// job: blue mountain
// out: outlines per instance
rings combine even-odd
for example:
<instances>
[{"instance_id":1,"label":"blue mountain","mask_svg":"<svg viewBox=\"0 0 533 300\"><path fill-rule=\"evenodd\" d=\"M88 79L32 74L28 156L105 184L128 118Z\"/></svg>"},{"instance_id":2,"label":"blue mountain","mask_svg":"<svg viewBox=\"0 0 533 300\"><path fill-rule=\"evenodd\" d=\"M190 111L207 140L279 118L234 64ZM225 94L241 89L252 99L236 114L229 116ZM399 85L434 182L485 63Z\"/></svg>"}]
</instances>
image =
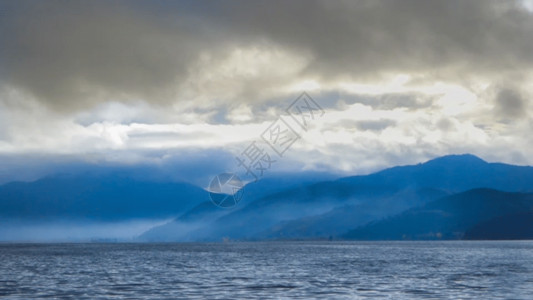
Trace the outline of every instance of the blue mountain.
<instances>
[{"instance_id":1,"label":"blue mountain","mask_svg":"<svg viewBox=\"0 0 533 300\"><path fill-rule=\"evenodd\" d=\"M144 169L131 168L127 170L102 170L77 174L65 174L47 177L31 182L12 182L0 186L0 219L40 220L41 221L63 219L79 219L108 221L134 219L156 219L176 217L196 207L212 207L208 193L202 188L183 182L165 181L163 177L156 174L148 174L151 176L140 176ZM275 191L286 189L290 187L331 178L330 174L309 172L301 174L286 174L249 184L246 188L245 201L253 201Z\"/></svg>"},{"instance_id":2,"label":"blue mountain","mask_svg":"<svg viewBox=\"0 0 533 300\"><path fill-rule=\"evenodd\" d=\"M436 188L455 193L477 188L490 188L503 191L516 192L533 192L533 167L527 166L517 166L499 163L489 163L471 154L451 155L434 159L422 164L394 167L366 176L353 176L340 179L339 182L355 185L369 186L376 185L401 188L408 187L416 189L423 188Z\"/></svg>"},{"instance_id":3,"label":"blue mountain","mask_svg":"<svg viewBox=\"0 0 533 300\"><path fill-rule=\"evenodd\" d=\"M290 239L323 238L339 235L364 224L398 214L408 209L420 206L448 195L464 192L472 189L487 188L510 192L524 192L533 191L533 168L496 163L488 163L475 156L466 154L441 157L422 164L390 168L370 175L355 176L303 185L279 191L250 202L238 207L233 211L214 218L199 228L195 228L191 234L198 240L218 240L222 238L241 239ZM172 226L172 222L157 229L163 233L165 226ZM172 233L164 239L173 240ZM148 237L150 232L143 236Z\"/></svg>"},{"instance_id":4,"label":"blue mountain","mask_svg":"<svg viewBox=\"0 0 533 300\"><path fill-rule=\"evenodd\" d=\"M466 231L463 238L469 240L533 240L533 211L529 210L530 211L503 215L477 224Z\"/></svg>"},{"instance_id":5,"label":"blue mountain","mask_svg":"<svg viewBox=\"0 0 533 300\"><path fill-rule=\"evenodd\" d=\"M0 219L36 220L43 221L53 221L61 219L82 220L115 221L130 219L154 219L174 217L209 199L206 191L195 186L185 183L144 181L114 174L96 176L92 175L58 176L45 178L32 182L15 182L6 184L0 187Z\"/></svg>"},{"instance_id":6,"label":"blue mountain","mask_svg":"<svg viewBox=\"0 0 533 300\"><path fill-rule=\"evenodd\" d=\"M150 229L139 237L142 241L217 241L223 238L242 240L281 239L321 239L331 237L359 238L363 236L362 231L369 232L370 225L391 220L413 209L419 209L453 195L461 195L463 200L469 197L477 199L473 203L490 210L500 202L490 201L490 194L502 193L512 198L513 193L533 193L533 167L495 163L488 163L475 156L466 154L441 157L420 164L395 167L371 174L333 179L332 175L316 173L286 174L260 181L246 186L244 200L232 209L221 209L211 204L208 194L205 190L187 183L165 181L160 178L150 180L139 176L130 176L124 172L52 176L32 182L13 182L0 186L0 223L12 220L36 220L40 222L53 222L59 220L106 222L140 219L159 220L173 218L172 222ZM481 238L493 231L496 221L509 216L495 213L479 219L460 229L464 237ZM515 214L525 224L529 224L527 206L525 211L511 210L507 214ZM444 223L467 222L461 218L472 215L459 214L457 218L444 219ZM413 232L410 236L417 238L426 234ZM473 189L478 192L465 195L461 194ZM440 237L453 238L443 231ZM413 223L424 222L412 216ZM403 234L383 238L402 238ZM492 192L482 193L486 188ZM510 227L506 232L512 231L514 227Z\"/></svg>"},{"instance_id":7,"label":"blue mountain","mask_svg":"<svg viewBox=\"0 0 533 300\"><path fill-rule=\"evenodd\" d=\"M508 229L516 229L516 224L531 224L531 212L533 212L533 193L511 193L488 189L476 189L440 199L429 203L421 207L413 208L399 215L365 225L350 231L342 237L347 239L368 240L400 240L404 239L415 240L450 239L476 239L493 237L506 239L512 237L517 237ZM511 228L505 223L495 223L507 221L517 214L523 216L521 221L513 224ZM497 235L500 231L494 228L505 228L506 234ZM532 231L522 227L521 232L528 234ZM489 228L494 231L488 232Z\"/></svg>"}]
</instances>

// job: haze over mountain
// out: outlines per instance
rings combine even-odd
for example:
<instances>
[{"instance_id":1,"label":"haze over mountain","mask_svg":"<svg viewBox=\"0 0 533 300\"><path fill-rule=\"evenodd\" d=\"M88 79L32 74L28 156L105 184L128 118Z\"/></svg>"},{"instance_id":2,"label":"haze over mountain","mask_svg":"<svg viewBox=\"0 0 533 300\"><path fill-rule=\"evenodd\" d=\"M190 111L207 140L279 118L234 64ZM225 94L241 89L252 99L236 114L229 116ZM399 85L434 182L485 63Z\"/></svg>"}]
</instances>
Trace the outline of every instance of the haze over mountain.
<instances>
[{"instance_id":1,"label":"haze over mountain","mask_svg":"<svg viewBox=\"0 0 533 300\"><path fill-rule=\"evenodd\" d=\"M31 240L45 241L50 239L62 241L106 238L128 240L157 224L173 219L201 204L211 209L215 208L217 213L222 212L212 204L206 190L188 183L176 181L152 170L134 167L120 170L103 168L77 174L63 174L47 177L31 182L12 182L0 186L0 240ZM258 198L270 190L282 189L295 185L331 178L332 174L311 172L304 172L300 174L281 174L274 178L251 184L244 199L243 204Z\"/></svg>"},{"instance_id":2,"label":"haze over mountain","mask_svg":"<svg viewBox=\"0 0 533 300\"><path fill-rule=\"evenodd\" d=\"M347 177L332 181L320 182L274 193L219 216L208 210L204 215L210 215L209 223L197 225L189 234L187 239L200 240L218 240L222 238L239 239L295 239L341 237L343 233L369 222L379 220L438 199L450 194L463 192L473 189L488 188L511 192L522 192L533 191L533 168L495 163L488 163L472 155L452 155L435 159L422 164L390 168L370 175ZM179 240L184 237L176 232L176 223L184 224L185 219L179 219L174 222L156 228L142 235L140 239L155 240L154 232L165 240ZM487 200L486 204L490 210L494 203ZM460 218L451 221L461 222ZM481 196L480 205L484 204Z\"/></svg>"},{"instance_id":3,"label":"haze over mountain","mask_svg":"<svg viewBox=\"0 0 533 300\"><path fill-rule=\"evenodd\" d=\"M324 173L283 174L246 185L243 201L233 208L222 209L210 203L208 191L190 184L128 176L124 173L100 173L51 176L32 182L13 182L0 186L0 220L4 225L0 232L0 239L13 239L18 226L27 232L54 224L54 230L60 232L62 227L76 228L76 224L104 224L109 228L130 222L144 221L143 226L130 226L132 230L123 238L128 239L140 234L139 241L218 241L224 239L247 240L280 239L326 239L330 238L369 239L414 239L437 238L460 238L505 237L507 233L496 235L487 234L488 229L497 227L498 218L506 219L508 214L520 215L521 223L528 224L529 209L527 192L533 192L533 167L488 163L475 156L466 154L441 157L416 165L394 167L368 175L352 176L333 180L333 175ZM77 233L70 231L69 238L62 236L67 240ZM100 234L96 232L90 236L100 238Z\"/></svg>"},{"instance_id":4,"label":"haze over mountain","mask_svg":"<svg viewBox=\"0 0 533 300\"><path fill-rule=\"evenodd\" d=\"M66 176L50 177L31 182L17 182L6 184L0 187L0 218L51 220L66 219L76 220L80 219L102 221L124 220L137 218L154 219L168 218L184 212L200 203L209 199L206 191L198 187L185 183L153 182L112 175L98 176Z\"/></svg>"}]
</instances>

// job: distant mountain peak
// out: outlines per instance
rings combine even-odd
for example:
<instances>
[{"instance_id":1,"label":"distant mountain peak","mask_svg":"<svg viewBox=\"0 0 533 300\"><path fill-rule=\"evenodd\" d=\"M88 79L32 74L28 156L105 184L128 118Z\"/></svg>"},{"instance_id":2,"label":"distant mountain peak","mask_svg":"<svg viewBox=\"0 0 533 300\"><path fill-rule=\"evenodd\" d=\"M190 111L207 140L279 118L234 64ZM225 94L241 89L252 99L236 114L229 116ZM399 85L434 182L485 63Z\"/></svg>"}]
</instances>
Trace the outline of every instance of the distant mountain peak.
<instances>
[{"instance_id":1,"label":"distant mountain peak","mask_svg":"<svg viewBox=\"0 0 533 300\"><path fill-rule=\"evenodd\" d=\"M453 155L448 155L440 157L430 160L424 164L446 164L453 163L458 164L456 163L463 164L486 164L487 162L480 158L474 155L470 154L457 154Z\"/></svg>"}]
</instances>

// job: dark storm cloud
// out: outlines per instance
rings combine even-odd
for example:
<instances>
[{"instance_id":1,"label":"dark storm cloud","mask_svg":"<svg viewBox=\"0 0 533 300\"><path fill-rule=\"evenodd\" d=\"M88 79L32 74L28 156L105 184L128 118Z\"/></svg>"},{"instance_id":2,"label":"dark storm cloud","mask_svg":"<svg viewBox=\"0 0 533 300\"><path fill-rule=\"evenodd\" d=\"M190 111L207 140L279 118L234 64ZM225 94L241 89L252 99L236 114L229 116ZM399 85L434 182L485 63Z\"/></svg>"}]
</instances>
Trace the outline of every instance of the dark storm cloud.
<instances>
[{"instance_id":1,"label":"dark storm cloud","mask_svg":"<svg viewBox=\"0 0 533 300\"><path fill-rule=\"evenodd\" d=\"M4 85L21 89L58 110L82 108L97 102L138 98L151 102L181 100L180 85L189 75L201 52L222 53L236 47L271 44L312 58L300 75L314 76L329 82L339 78L372 79L386 72L420 72L431 78L444 78L458 80L471 74L486 74L531 68L533 48L533 17L517 1L417 1L211 1L207 2L185 1L178 2L76 1L5 1L0 4L0 61L2 68L0 79ZM261 91L263 81L251 82L254 91Z\"/></svg>"},{"instance_id":2,"label":"dark storm cloud","mask_svg":"<svg viewBox=\"0 0 533 300\"><path fill-rule=\"evenodd\" d=\"M396 121L387 119L381 119L383 120L378 120L360 121L356 123L356 127L360 130L381 131L388 127L396 125Z\"/></svg>"},{"instance_id":3,"label":"dark storm cloud","mask_svg":"<svg viewBox=\"0 0 533 300\"><path fill-rule=\"evenodd\" d=\"M234 32L239 32L249 37L256 36L266 37L279 43L293 47L304 53L311 52L315 58L309 69L329 76L348 75L372 76L375 72L390 71L436 73L454 67L488 71L531 66L531 54L533 50L533 20L531 14L523 8L519 2L507 1L434 1L413 0L401 1L327 1L253 2L249 1L235 2L220 7L213 15L217 22L228 24Z\"/></svg>"},{"instance_id":4,"label":"dark storm cloud","mask_svg":"<svg viewBox=\"0 0 533 300\"><path fill-rule=\"evenodd\" d=\"M3 8L10 13L2 17L1 26L2 61L4 65L1 77L3 82L26 90L39 99L47 101L56 108L65 109L88 105L84 102L115 100L125 97L134 98L138 97L154 100L172 96L169 87L183 79L187 72L188 63L196 58L198 49L209 48L209 43L218 40L204 31L202 22L176 11L173 19L159 17L156 12L144 11L130 7L127 2L56 1L38 2L31 1Z\"/></svg>"},{"instance_id":5,"label":"dark storm cloud","mask_svg":"<svg viewBox=\"0 0 533 300\"><path fill-rule=\"evenodd\" d=\"M503 88L497 93L495 101L495 106L496 112L498 116L508 120L518 119L523 117L527 115L526 107L527 101L523 97L520 92L514 89L510 88Z\"/></svg>"},{"instance_id":6,"label":"dark storm cloud","mask_svg":"<svg viewBox=\"0 0 533 300\"><path fill-rule=\"evenodd\" d=\"M343 128L355 128L362 131L372 131L379 132L389 127L394 126L398 123L394 120L389 119L367 120L358 120L344 119L337 122L336 121L336 125L340 125Z\"/></svg>"}]
</instances>

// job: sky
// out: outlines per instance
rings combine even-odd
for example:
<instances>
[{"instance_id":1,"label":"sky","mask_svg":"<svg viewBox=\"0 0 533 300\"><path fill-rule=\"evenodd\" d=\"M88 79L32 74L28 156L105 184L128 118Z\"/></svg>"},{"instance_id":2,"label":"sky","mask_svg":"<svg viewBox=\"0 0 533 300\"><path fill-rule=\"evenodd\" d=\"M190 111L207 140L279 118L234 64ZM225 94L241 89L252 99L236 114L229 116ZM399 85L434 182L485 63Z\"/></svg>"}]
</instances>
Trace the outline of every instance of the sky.
<instances>
[{"instance_id":1,"label":"sky","mask_svg":"<svg viewBox=\"0 0 533 300\"><path fill-rule=\"evenodd\" d=\"M254 140L278 162L272 165L273 172L326 172L340 174L364 174L390 166L416 163L447 154L472 153L486 160L533 166L533 105L533 1L214 1L0 1L0 182L32 179L81 166L138 166L160 168L181 178L199 178L238 168L235 160ZM305 91L323 110L304 128L298 128L299 139L281 156L277 156L260 136L281 117L292 120L285 110Z\"/></svg>"}]
</instances>

